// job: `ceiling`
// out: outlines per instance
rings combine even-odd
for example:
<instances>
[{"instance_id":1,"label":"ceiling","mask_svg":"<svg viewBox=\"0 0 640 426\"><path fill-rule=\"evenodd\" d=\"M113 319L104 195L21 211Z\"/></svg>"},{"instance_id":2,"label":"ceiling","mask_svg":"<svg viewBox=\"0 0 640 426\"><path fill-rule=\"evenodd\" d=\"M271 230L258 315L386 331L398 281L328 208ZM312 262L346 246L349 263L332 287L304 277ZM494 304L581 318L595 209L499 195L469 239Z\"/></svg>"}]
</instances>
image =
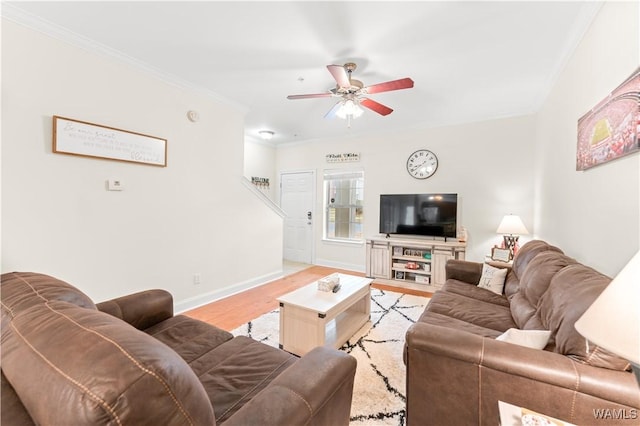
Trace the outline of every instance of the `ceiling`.
<instances>
[{"instance_id":1,"label":"ceiling","mask_svg":"<svg viewBox=\"0 0 640 426\"><path fill-rule=\"evenodd\" d=\"M234 2L206 1L186 2L3 2L3 16L32 26L56 36L141 66L175 83L195 89L245 111L245 138L258 138L258 130L275 131L274 144L349 135L388 134L404 129L442 126L533 113L541 105L557 75L599 8L600 3L576 1L512 2L452 1L334 2L282 1ZM375 94L369 97L394 109L391 115L382 116L368 110L348 127L346 120L323 118L336 101L332 98L288 100L287 95L325 92L336 85L325 65L355 62L358 66L352 76L368 85L408 77L415 82L415 88Z\"/></svg>"}]
</instances>

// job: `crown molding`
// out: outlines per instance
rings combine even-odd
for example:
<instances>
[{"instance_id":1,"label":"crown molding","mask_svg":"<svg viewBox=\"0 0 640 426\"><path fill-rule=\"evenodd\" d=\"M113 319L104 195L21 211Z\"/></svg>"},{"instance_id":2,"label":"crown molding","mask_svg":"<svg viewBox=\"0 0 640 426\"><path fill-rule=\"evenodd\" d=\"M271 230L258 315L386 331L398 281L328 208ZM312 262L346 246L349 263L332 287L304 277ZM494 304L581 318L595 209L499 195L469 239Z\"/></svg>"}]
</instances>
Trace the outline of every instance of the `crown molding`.
<instances>
[{"instance_id":1,"label":"crown molding","mask_svg":"<svg viewBox=\"0 0 640 426\"><path fill-rule=\"evenodd\" d=\"M136 59L121 52L41 18L18 7L13 3L1 2L1 14L3 18L68 44L98 55L127 64L133 68L146 72L167 83L200 94L217 102L233 108L245 114L249 111L248 107L224 97L208 89L194 84L172 74L163 71L142 61Z\"/></svg>"},{"instance_id":2,"label":"crown molding","mask_svg":"<svg viewBox=\"0 0 640 426\"><path fill-rule=\"evenodd\" d=\"M560 59L557 63L555 68L550 75L544 86L546 90L540 93L537 100L532 103L532 107L530 113L536 113L545 102L563 71L590 27L593 21L605 2L603 1L590 1L585 3L580 13L573 25L571 33L561 51Z\"/></svg>"}]
</instances>

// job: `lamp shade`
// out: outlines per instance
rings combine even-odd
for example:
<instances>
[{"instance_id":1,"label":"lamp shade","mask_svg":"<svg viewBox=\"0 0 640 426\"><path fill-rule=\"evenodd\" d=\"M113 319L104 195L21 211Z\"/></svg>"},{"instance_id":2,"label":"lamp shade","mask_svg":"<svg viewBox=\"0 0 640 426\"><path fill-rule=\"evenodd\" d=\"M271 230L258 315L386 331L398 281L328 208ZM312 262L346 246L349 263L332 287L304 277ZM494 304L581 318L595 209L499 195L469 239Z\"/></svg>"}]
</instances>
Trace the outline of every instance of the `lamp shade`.
<instances>
[{"instance_id":1,"label":"lamp shade","mask_svg":"<svg viewBox=\"0 0 640 426\"><path fill-rule=\"evenodd\" d=\"M635 364L640 364L640 252L638 252L611 282L575 324L576 330L590 341L615 354Z\"/></svg>"},{"instance_id":2,"label":"lamp shade","mask_svg":"<svg viewBox=\"0 0 640 426\"><path fill-rule=\"evenodd\" d=\"M511 215L505 215L498 227L496 232L500 234L508 234L525 235L529 234L529 233L519 216L510 214Z\"/></svg>"}]
</instances>

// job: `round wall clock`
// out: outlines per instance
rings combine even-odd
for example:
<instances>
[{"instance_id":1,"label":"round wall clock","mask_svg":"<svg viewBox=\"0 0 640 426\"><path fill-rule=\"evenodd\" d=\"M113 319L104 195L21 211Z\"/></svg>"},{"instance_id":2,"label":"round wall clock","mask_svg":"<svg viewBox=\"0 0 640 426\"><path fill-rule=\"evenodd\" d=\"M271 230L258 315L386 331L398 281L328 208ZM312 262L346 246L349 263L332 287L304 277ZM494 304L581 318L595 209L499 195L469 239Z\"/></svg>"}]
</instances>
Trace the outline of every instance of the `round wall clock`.
<instances>
[{"instance_id":1,"label":"round wall clock","mask_svg":"<svg viewBox=\"0 0 640 426\"><path fill-rule=\"evenodd\" d=\"M424 149L420 149L411 154L408 158L407 163L407 172L413 177L417 179L425 179L430 177L436 172L438 165L438 160L436 155L431 151Z\"/></svg>"}]
</instances>

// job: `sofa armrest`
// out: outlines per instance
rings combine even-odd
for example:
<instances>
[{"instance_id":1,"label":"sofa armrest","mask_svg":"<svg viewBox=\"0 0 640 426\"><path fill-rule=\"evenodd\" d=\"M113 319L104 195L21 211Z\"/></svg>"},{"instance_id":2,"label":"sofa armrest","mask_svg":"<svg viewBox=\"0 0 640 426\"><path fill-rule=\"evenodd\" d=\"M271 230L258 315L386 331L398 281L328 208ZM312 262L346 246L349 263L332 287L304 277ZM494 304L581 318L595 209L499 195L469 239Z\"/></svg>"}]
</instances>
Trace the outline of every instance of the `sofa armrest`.
<instances>
[{"instance_id":1,"label":"sofa armrest","mask_svg":"<svg viewBox=\"0 0 640 426\"><path fill-rule=\"evenodd\" d=\"M457 329L422 323L418 323L411 326L407 333L407 414L408 424L438 424L447 421L453 424L496 424L499 416L498 405L499 400L523 407L576 424L593 424L597 409L624 410L628 417L637 416L626 422L632 424L640 413L640 395L632 373L584 365L567 356L553 352L528 348L480 336ZM455 401L466 401L462 405Z\"/></svg>"},{"instance_id":2,"label":"sofa armrest","mask_svg":"<svg viewBox=\"0 0 640 426\"><path fill-rule=\"evenodd\" d=\"M453 279L474 285L478 285L482 274L483 264L478 262L465 261L463 260L449 259L445 265L446 279Z\"/></svg>"},{"instance_id":3,"label":"sofa armrest","mask_svg":"<svg viewBox=\"0 0 640 426\"><path fill-rule=\"evenodd\" d=\"M0 394L1 398L0 407L2 408L0 411L0 424L7 426L31 426L35 424L29 415L20 398L6 378L2 371L0 378Z\"/></svg>"},{"instance_id":4,"label":"sofa armrest","mask_svg":"<svg viewBox=\"0 0 640 426\"><path fill-rule=\"evenodd\" d=\"M121 319L140 330L144 330L156 324L169 318L173 317L173 299L171 293L160 289L152 289L119 297L96 304L97 308L101 311Z\"/></svg>"},{"instance_id":5,"label":"sofa armrest","mask_svg":"<svg viewBox=\"0 0 640 426\"><path fill-rule=\"evenodd\" d=\"M343 352L325 347L317 347L298 360L275 379L264 389L233 415L225 421L225 425L319 425L336 426L349 424L349 420L356 366L356 359Z\"/></svg>"}]
</instances>

